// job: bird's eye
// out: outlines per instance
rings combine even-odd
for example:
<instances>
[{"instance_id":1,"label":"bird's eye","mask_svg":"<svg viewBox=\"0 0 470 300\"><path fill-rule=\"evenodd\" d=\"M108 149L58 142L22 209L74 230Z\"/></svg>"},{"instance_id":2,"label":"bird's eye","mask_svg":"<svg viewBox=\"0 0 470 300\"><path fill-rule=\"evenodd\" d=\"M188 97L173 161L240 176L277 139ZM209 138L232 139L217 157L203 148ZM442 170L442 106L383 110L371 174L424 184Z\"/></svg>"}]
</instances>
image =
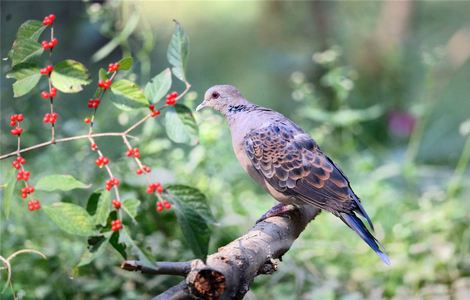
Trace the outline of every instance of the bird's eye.
<instances>
[{"instance_id":1,"label":"bird's eye","mask_svg":"<svg viewBox=\"0 0 470 300\"><path fill-rule=\"evenodd\" d=\"M212 94L212 98L215 99L219 98L220 94L217 92L213 92Z\"/></svg>"}]
</instances>

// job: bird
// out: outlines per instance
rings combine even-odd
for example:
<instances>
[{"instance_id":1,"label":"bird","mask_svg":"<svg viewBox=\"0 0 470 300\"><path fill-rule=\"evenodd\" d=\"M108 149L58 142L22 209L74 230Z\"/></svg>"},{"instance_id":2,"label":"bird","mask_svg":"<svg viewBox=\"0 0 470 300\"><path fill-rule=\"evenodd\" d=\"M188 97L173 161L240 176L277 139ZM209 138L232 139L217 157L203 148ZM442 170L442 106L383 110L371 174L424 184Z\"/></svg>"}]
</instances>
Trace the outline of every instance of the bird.
<instances>
[{"instance_id":1,"label":"bird","mask_svg":"<svg viewBox=\"0 0 470 300\"><path fill-rule=\"evenodd\" d=\"M223 84L210 87L204 94L204 99L196 109L197 112L209 107L225 116L230 129L233 149L236 157L245 171L275 199L280 202L262 217L269 217L303 205L310 205L329 212L339 218L348 226L357 233L362 240L376 253L385 264L390 265L390 260L382 246L368 229L360 217L365 218L373 233L374 227L358 196L352 190L350 182L342 170L323 152L315 141L302 128L280 113L268 108L261 107L246 100L235 86Z\"/></svg>"}]
</instances>

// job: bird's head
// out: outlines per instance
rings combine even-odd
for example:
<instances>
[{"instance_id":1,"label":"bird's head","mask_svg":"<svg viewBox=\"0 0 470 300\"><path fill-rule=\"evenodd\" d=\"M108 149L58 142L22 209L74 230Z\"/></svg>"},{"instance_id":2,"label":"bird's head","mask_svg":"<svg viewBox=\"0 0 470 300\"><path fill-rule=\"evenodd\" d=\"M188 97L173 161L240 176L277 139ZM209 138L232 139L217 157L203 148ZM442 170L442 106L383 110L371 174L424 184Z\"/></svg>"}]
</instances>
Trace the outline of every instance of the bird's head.
<instances>
[{"instance_id":1,"label":"bird's head","mask_svg":"<svg viewBox=\"0 0 470 300\"><path fill-rule=\"evenodd\" d=\"M207 90L205 93L203 102L196 108L196 111L199 111L205 108L209 107L225 115L230 105L236 105L246 101L238 90L234 86L228 85L215 85Z\"/></svg>"}]
</instances>

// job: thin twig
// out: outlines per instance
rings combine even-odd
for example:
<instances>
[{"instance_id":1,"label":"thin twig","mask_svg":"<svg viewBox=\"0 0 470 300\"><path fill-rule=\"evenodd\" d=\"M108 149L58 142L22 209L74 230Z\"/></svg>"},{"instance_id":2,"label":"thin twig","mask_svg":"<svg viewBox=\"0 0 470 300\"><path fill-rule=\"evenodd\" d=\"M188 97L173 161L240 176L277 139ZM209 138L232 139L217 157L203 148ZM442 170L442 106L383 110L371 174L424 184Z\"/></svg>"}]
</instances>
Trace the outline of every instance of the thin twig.
<instances>
[{"instance_id":1,"label":"thin twig","mask_svg":"<svg viewBox=\"0 0 470 300\"><path fill-rule=\"evenodd\" d=\"M127 260L122 263L121 268L128 271L140 272L144 274L163 275L171 275L186 276L191 270L191 261L181 262L157 262L152 265L146 265L141 261L131 260Z\"/></svg>"}]
</instances>

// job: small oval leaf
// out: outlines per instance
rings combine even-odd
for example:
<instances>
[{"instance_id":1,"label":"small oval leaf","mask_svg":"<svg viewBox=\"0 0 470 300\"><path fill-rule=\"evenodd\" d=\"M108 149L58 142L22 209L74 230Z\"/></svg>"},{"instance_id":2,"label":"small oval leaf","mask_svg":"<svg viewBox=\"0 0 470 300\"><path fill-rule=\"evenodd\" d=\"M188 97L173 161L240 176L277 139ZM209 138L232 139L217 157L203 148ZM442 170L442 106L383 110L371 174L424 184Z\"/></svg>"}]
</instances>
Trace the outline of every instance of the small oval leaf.
<instances>
[{"instance_id":1,"label":"small oval leaf","mask_svg":"<svg viewBox=\"0 0 470 300\"><path fill-rule=\"evenodd\" d=\"M143 92L137 84L129 80L122 79L112 83L111 88L112 94L109 94L112 102L120 109L125 110L130 110L144 107L148 107L149 103L145 96Z\"/></svg>"},{"instance_id":2,"label":"small oval leaf","mask_svg":"<svg viewBox=\"0 0 470 300\"><path fill-rule=\"evenodd\" d=\"M176 27L174 34L172 36L167 52L167 58L169 62L173 67L172 69L173 73L176 77L182 81L186 81L186 75L185 75L188 58L189 52L189 39L179 22L175 21Z\"/></svg>"},{"instance_id":3,"label":"small oval leaf","mask_svg":"<svg viewBox=\"0 0 470 300\"><path fill-rule=\"evenodd\" d=\"M168 198L173 204L178 222L186 239L192 250L197 257L204 257L207 253L210 236L210 231L209 224L213 222L214 219L207 203L206 197L198 190L189 186L179 185L171 185L166 187L165 192Z\"/></svg>"},{"instance_id":4,"label":"small oval leaf","mask_svg":"<svg viewBox=\"0 0 470 300\"><path fill-rule=\"evenodd\" d=\"M138 208L140 205L140 201L136 199L127 199L123 201L122 206L123 209L134 221L136 216L137 216Z\"/></svg>"},{"instance_id":5,"label":"small oval leaf","mask_svg":"<svg viewBox=\"0 0 470 300\"><path fill-rule=\"evenodd\" d=\"M90 186L76 179L70 175L62 175L56 174L52 175L46 176L42 178L37 182L36 187L37 190L48 191L52 191L56 190L67 191L78 188L82 189L89 188Z\"/></svg>"},{"instance_id":6,"label":"small oval leaf","mask_svg":"<svg viewBox=\"0 0 470 300\"><path fill-rule=\"evenodd\" d=\"M119 70L128 70L132 67L133 63L133 61L132 57L124 57L118 62L119 66Z\"/></svg>"},{"instance_id":7,"label":"small oval leaf","mask_svg":"<svg viewBox=\"0 0 470 300\"><path fill-rule=\"evenodd\" d=\"M76 93L81 91L83 87L91 82L88 71L84 65L74 60L69 59L60 62L56 64L50 78L54 87L61 91L65 93Z\"/></svg>"},{"instance_id":8,"label":"small oval leaf","mask_svg":"<svg viewBox=\"0 0 470 300\"><path fill-rule=\"evenodd\" d=\"M22 64L15 65L10 73L7 74L6 77L16 79L16 81L13 85L14 97L19 97L24 95L31 91L35 87L39 81L41 77L40 71L39 67L35 64L29 63L20 63Z\"/></svg>"},{"instance_id":9,"label":"small oval leaf","mask_svg":"<svg viewBox=\"0 0 470 300\"><path fill-rule=\"evenodd\" d=\"M155 104L163 98L167 94L171 87L172 83L171 72L169 68L167 68L160 73L154 77L146 84L144 92L146 97L150 102Z\"/></svg>"},{"instance_id":10,"label":"small oval leaf","mask_svg":"<svg viewBox=\"0 0 470 300\"><path fill-rule=\"evenodd\" d=\"M48 206L43 206L44 211L53 222L61 229L66 232L70 234L82 236L89 236L95 234L93 219L86 211L86 210L79 206L71 203L58 202Z\"/></svg>"},{"instance_id":11,"label":"small oval leaf","mask_svg":"<svg viewBox=\"0 0 470 300\"><path fill-rule=\"evenodd\" d=\"M183 143L193 145L197 144L198 140L198 127L191 111L186 105L177 104L165 114L165 126L166 132L169 138L173 141L177 143Z\"/></svg>"},{"instance_id":12,"label":"small oval leaf","mask_svg":"<svg viewBox=\"0 0 470 300\"><path fill-rule=\"evenodd\" d=\"M105 226L107 222L108 217L111 210L111 193L108 191L102 191L98 201L96 211L94 217L94 224L97 225Z\"/></svg>"},{"instance_id":13,"label":"small oval leaf","mask_svg":"<svg viewBox=\"0 0 470 300\"><path fill-rule=\"evenodd\" d=\"M19 39L21 40L16 40L13 44L11 51L9 53L9 57L12 62L12 68L16 65L21 63L26 62L42 54L44 49L42 47L38 42L32 39Z\"/></svg>"},{"instance_id":14,"label":"small oval leaf","mask_svg":"<svg viewBox=\"0 0 470 300\"><path fill-rule=\"evenodd\" d=\"M17 40L26 39L31 39L37 42L41 34L45 29L48 26L44 26L41 21L37 20L27 20L20 26L17 32L16 38Z\"/></svg>"}]
</instances>

